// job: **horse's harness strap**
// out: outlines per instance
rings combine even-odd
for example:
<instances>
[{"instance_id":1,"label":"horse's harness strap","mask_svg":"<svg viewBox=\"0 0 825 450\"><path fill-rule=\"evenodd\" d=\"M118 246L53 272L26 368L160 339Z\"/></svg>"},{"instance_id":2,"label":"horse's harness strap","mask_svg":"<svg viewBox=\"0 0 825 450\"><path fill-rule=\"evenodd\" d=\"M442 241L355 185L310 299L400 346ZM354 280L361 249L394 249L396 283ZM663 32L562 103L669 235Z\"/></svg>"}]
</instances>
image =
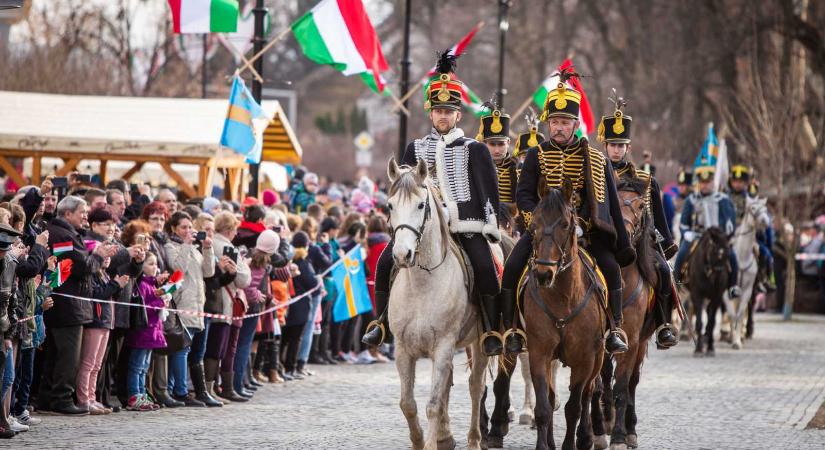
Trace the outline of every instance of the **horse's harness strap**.
<instances>
[{"instance_id":1,"label":"horse's harness strap","mask_svg":"<svg viewBox=\"0 0 825 450\"><path fill-rule=\"evenodd\" d=\"M552 312L544 301L542 301L537 290L538 282L536 277L531 277L531 280L528 280L528 285L535 302L549 318L553 321L555 326L560 330L575 319L584 309L586 307L596 288L596 281L591 277L588 288L583 298L570 314L563 318L559 318ZM588 266L588 271L590 270Z\"/></svg>"},{"instance_id":2,"label":"horse's harness strap","mask_svg":"<svg viewBox=\"0 0 825 450\"><path fill-rule=\"evenodd\" d=\"M634 290L629 298L623 302L622 309L634 305L638 300L643 290L643 284L641 276L640 276Z\"/></svg>"}]
</instances>

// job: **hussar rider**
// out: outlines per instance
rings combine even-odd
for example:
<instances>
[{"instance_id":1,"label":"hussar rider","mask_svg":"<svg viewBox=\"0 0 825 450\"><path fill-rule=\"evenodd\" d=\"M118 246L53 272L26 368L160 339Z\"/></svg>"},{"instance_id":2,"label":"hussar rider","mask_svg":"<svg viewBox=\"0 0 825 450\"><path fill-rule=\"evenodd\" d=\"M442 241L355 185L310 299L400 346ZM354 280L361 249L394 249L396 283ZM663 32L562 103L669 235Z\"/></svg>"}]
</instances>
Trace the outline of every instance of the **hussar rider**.
<instances>
[{"instance_id":1,"label":"hussar rider","mask_svg":"<svg viewBox=\"0 0 825 450\"><path fill-rule=\"evenodd\" d=\"M500 208L504 210L515 204L515 190L517 185L518 169L518 160L510 155L510 116L504 113L493 101L483 104L489 111L480 118L480 126L476 140L483 142L488 148L495 164L497 175Z\"/></svg>"},{"instance_id":2,"label":"hussar rider","mask_svg":"<svg viewBox=\"0 0 825 450\"><path fill-rule=\"evenodd\" d=\"M544 192L544 188L560 188L566 178L571 182L575 190L574 203L578 216L580 233L586 248L595 259L606 280L612 318L605 344L607 352L620 353L627 350L626 336L620 328L622 320L622 281L620 267L632 264L635 259L635 251L630 245L619 206L613 173L602 153L590 146L587 137L577 137L575 133L579 126L580 93L566 84L569 79L578 75L570 71L562 71L559 75L560 81L556 89L549 92L545 102L541 120L546 120L549 130L549 140L527 150L516 193L516 200L529 231L523 234L508 258L502 281L502 304L515 304L515 289L533 251L533 231L530 227L532 213ZM514 328L506 332L505 350L509 352L521 352L524 342L523 331Z\"/></svg>"},{"instance_id":3,"label":"hussar rider","mask_svg":"<svg viewBox=\"0 0 825 450\"><path fill-rule=\"evenodd\" d=\"M488 149L484 144L466 136L457 125L461 118L461 99L462 83L454 74L455 58L446 51L440 55L436 68L437 74L428 85L425 106L433 127L429 134L408 144L401 164L415 166L420 158L427 162L431 182L437 189L447 211L450 232L467 254L474 273L475 287L481 298L484 352L489 355L501 354L503 340L498 332L498 322L493 322L498 315L496 302L500 287L489 243L497 243L501 238L496 216L499 206L499 198L495 165ZM379 345L388 333L387 309L390 285L390 273L393 266L392 245L391 241L380 257L376 269L375 291L376 305L381 317L369 325L362 341L369 345ZM412 232L407 229L397 229L393 233Z\"/></svg>"},{"instance_id":4,"label":"hussar rider","mask_svg":"<svg viewBox=\"0 0 825 450\"><path fill-rule=\"evenodd\" d=\"M602 117L598 130L598 140L604 142L606 153L610 161L616 177L617 183L624 179L639 179L649 186L643 198L645 213L651 217L657 234L655 244L656 264L659 280L657 288L657 305L654 310L655 318L658 328L656 332L656 341L659 348L667 349L677 344L676 329L670 322L674 305L673 298L674 289L670 268L667 262L679 249L674 242L666 220L659 186L654 176L648 171L637 168L628 158L631 153L631 135L632 117L625 114L622 110L627 104L622 97L611 98L615 106L614 114Z\"/></svg>"}]
</instances>

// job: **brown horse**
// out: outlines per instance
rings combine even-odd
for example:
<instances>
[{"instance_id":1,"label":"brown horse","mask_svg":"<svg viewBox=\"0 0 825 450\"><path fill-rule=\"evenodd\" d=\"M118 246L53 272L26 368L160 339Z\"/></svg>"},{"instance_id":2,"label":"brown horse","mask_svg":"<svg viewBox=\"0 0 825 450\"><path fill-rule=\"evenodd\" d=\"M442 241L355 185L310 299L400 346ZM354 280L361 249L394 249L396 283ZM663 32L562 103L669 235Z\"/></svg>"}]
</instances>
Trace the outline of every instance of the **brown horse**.
<instances>
[{"instance_id":1,"label":"brown horse","mask_svg":"<svg viewBox=\"0 0 825 450\"><path fill-rule=\"evenodd\" d=\"M649 184L642 179L634 178L620 182L617 188L624 222L633 245L637 250L636 263L622 269L623 285L623 329L628 335L628 351L615 356L615 373L614 364L610 357L606 357L601 373L601 383L597 382L591 405L596 450L607 448L605 429L613 421L610 443L610 450L620 450L637 447L635 400L635 392L640 379L641 366L647 351L647 342L655 331L655 325L649 307L653 294L653 287L658 279L653 265L652 222L645 210L645 195ZM603 400L604 410L599 408L599 399ZM615 405L615 421L613 415Z\"/></svg>"},{"instance_id":2,"label":"brown horse","mask_svg":"<svg viewBox=\"0 0 825 450\"><path fill-rule=\"evenodd\" d=\"M564 408L567 428L562 450L590 449L593 443L593 434L590 415L590 401L595 380L600 371L604 355L604 332L606 328L606 315L603 304L606 300L606 288L591 258L579 249L577 241L577 217L572 205L573 189L568 179L561 190L551 189L546 193L532 214L533 256L524 296L523 313L525 320L531 376L536 393L535 419L538 430L536 450L556 449L553 434L553 406L556 398L551 361L558 359L571 368L570 397Z\"/></svg>"}]
</instances>

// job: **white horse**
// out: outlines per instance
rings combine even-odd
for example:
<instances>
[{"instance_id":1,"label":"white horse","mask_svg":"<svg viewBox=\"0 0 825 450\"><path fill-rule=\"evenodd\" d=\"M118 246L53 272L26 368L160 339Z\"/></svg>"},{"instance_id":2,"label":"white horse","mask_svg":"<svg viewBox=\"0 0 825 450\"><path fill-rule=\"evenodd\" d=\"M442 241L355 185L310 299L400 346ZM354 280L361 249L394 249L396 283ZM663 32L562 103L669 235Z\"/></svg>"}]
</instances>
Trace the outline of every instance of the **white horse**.
<instances>
[{"instance_id":1,"label":"white horse","mask_svg":"<svg viewBox=\"0 0 825 450\"><path fill-rule=\"evenodd\" d=\"M489 359L483 354L479 341L479 310L470 300L462 264L449 235L448 223L433 193L426 164L420 159L415 168L400 167L391 158L387 173L392 184L388 201L390 212L390 224L394 233L393 256L396 267L400 269L392 285L389 302L389 321L396 343L396 366L400 379L400 407L407 420L413 449L438 450L455 448L455 442L450 429L448 405L453 373L453 356L458 348L469 347L472 353L470 378L471 418L468 436L468 450L479 450L481 441L479 423L481 399L485 383L485 368ZM433 361L431 391L426 410L428 425L426 441L418 418L414 390L416 362L422 358L429 358Z\"/></svg>"},{"instance_id":2,"label":"white horse","mask_svg":"<svg viewBox=\"0 0 825 450\"><path fill-rule=\"evenodd\" d=\"M739 266L738 277L738 283L741 289L741 295L739 299L731 300L726 293L723 298L729 316L731 333L731 343L733 348L739 350L742 346L742 337L749 303L751 299L758 271L758 249L756 239L756 232L770 226L770 220L766 204L766 199L748 198L746 202L745 211L742 221L737 228L732 239L732 246L736 254Z\"/></svg>"}]
</instances>

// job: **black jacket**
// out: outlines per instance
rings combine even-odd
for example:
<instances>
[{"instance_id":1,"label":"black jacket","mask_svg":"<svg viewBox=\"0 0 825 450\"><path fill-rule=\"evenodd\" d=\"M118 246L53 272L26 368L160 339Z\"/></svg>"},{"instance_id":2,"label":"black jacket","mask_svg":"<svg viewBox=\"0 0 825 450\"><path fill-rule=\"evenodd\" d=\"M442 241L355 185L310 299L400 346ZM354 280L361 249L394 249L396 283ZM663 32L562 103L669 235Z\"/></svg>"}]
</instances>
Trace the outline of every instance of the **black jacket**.
<instances>
[{"instance_id":1,"label":"black jacket","mask_svg":"<svg viewBox=\"0 0 825 450\"><path fill-rule=\"evenodd\" d=\"M98 272L92 276L92 284L93 298L105 300L119 300L119 293L122 289L115 280L105 278ZM92 307L93 311L93 321L84 326L88 328L98 328L113 329L115 324L114 310L113 305L108 303L93 303Z\"/></svg>"},{"instance_id":2,"label":"black jacket","mask_svg":"<svg viewBox=\"0 0 825 450\"><path fill-rule=\"evenodd\" d=\"M631 246L623 221L619 204L613 172L606 159L599 151L590 147L586 138L581 138L565 146L559 146L551 141L546 141L528 150L520 173L516 195L517 207L525 216L525 220L528 225L533 211L540 201L545 186L556 188L561 186L549 185L548 179L556 176L560 178L569 177L567 172L562 173L561 166L565 171L571 170L572 164L548 168L556 171L549 177L545 174L542 167L542 158L552 159L549 155L560 155L562 159L578 154L582 163L580 176L584 179L577 191L581 202L577 211L579 218L585 225L583 229L586 234L595 233L602 242L608 242L620 265L625 266L631 264L635 258L635 252Z\"/></svg>"},{"instance_id":3,"label":"black jacket","mask_svg":"<svg viewBox=\"0 0 825 450\"><path fill-rule=\"evenodd\" d=\"M678 249L674 242L673 237L664 212L661 190L655 178L649 173L643 170L636 168L631 162L625 161L620 163L612 164L619 180L625 177L634 177L639 178L649 183L649 187L646 197L645 202L653 219L655 229L659 232L663 239L661 246L667 258L670 258Z\"/></svg>"},{"instance_id":4,"label":"black jacket","mask_svg":"<svg viewBox=\"0 0 825 450\"><path fill-rule=\"evenodd\" d=\"M63 296L58 294L65 294L89 298L93 295L91 275L100 269L100 262L99 258L92 256L87 250L81 234L70 224L62 218L58 217L51 221L48 227L49 235L49 246L53 249L55 244L67 242L72 242L73 250L58 256L58 262L67 259L71 259L73 263L70 275L64 283L53 290L54 306L50 309L44 312L44 320L47 327L57 328L82 325L92 322L92 306L90 302Z\"/></svg>"},{"instance_id":5,"label":"black jacket","mask_svg":"<svg viewBox=\"0 0 825 450\"><path fill-rule=\"evenodd\" d=\"M430 170L430 177L437 183L449 213L449 228L452 233L480 233L491 242L497 242L501 239L497 221L497 215L499 208L499 197L497 175L494 162L486 145L469 138L463 137L460 128L441 137L434 129L429 136L410 142L400 163L414 167L420 157L425 160Z\"/></svg>"}]
</instances>

